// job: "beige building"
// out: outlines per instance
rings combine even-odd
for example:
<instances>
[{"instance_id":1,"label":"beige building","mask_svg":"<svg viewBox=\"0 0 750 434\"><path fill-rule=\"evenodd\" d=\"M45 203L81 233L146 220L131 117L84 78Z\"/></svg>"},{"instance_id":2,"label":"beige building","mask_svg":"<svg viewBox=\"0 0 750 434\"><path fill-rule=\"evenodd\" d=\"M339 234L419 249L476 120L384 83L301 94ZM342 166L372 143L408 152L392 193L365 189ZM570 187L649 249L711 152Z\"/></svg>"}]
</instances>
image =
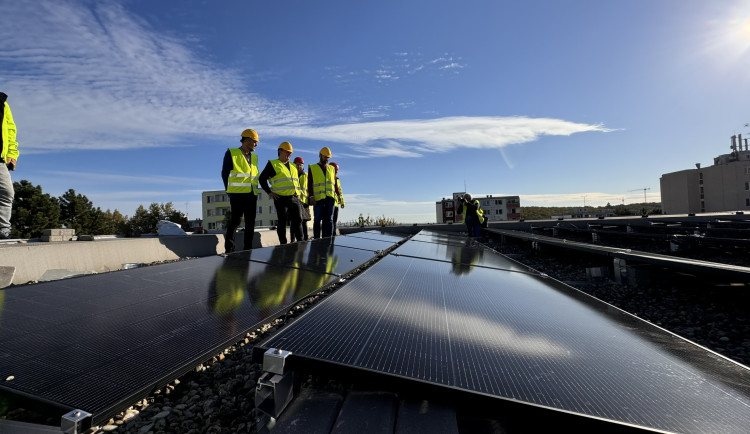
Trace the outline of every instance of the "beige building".
<instances>
[{"instance_id":1,"label":"beige building","mask_svg":"<svg viewBox=\"0 0 750 434\"><path fill-rule=\"evenodd\" d=\"M485 217L490 222L498 221L519 220L521 210L519 196L497 196L489 195L487 196L472 196L472 198L479 201ZM464 192L453 193L452 199L446 199L436 202L436 223L444 223L463 222L463 216L455 213L455 204L460 196L464 196Z\"/></svg>"},{"instance_id":2,"label":"beige building","mask_svg":"<svg viewBox=\"0 0 750 434\"><path fill-rule=\"evenodd\" d=\"M212 232L216 231L221 232L226 230L225 221L225 217L230 209L229 198L225 190L207 191L202 192L202 205L203 227L206 231ZM278 223L274 202L264 191L260 191L258 195L258 206L255 224L256 228L261 227L269 227L274 226ZM244 229L244 218L239 227Z\"/></svg>"},{"instance_id":3,"label":"beige building","mask_svg":"<svg viewBox=\"0 0 750 434\"><path fill-rule=\"evenodd\" d=\"M664 214L698 213L709 212L739 211L750 210L750 151L748 147L748 139L744 139L744 143L741 135L731 137L731 153L716 157L712 166L702 168L697 163L695 169L689 169L661 175L660 182L662 210Z\"/></svg>"}]
</instances>

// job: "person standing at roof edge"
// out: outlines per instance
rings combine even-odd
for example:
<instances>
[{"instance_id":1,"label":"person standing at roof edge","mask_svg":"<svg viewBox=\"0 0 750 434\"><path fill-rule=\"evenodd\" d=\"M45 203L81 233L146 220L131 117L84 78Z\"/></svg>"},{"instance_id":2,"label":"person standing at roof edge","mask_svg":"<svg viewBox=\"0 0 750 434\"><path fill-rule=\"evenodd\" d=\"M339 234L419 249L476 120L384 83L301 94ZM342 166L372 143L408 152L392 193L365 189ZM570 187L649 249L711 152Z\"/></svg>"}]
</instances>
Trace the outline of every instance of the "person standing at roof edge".
<instances>
[{"instance_id":1,"label":"person standing at roof edge","mask_svg":"<svg viewBox=\"0 0 750 434\"><path fill-rule=\"evenodd\" d=\"M335 162L331 162L330 165L334 167L335 173L335 186L336 194L334 198L335 200L335 205L333 213L333 233L335 233L337 228L337 223L339 211L339 207L343 209L345 205L343 193L341 188L340 179L338 176L339 169L339 165Z\"/></svg>"},{"instance_id":2,"label":"person standing at roof edge","mask_svg":"<svg viewBox=\"0 0 750 434\"><path fill-rule=\"evenodd\" d=\"M0 104L2 104L1 117L2 141L0 144L0 160L2 160L2 164L0 164L0 239L9 239L11 236L11 222L10 222L14 197L14 190L11 177L9 172L15 170L19 154L18 149L18 144L16 140L16 128L9 105L7 103L7 94L0 92Z\"/></svg>"},{"instance_id":3,"label":"person standing at roof edge","mask_svg":"<svg viewBox=\"0 0 750 434\"><path fill-rule=\"evenodd\" d=\"M299 176L299 184L300 188L299 192L300 196L299 199L306 211L307 216L303 216L301 223L302 234L305 241L309 241L308 230L308 225L307 223L310 219L307 185L307 174L304 170L304 161L302 157L296 157L293 161L297 169ZM290 230L290 242L295 242L295 234L293 230Z\"/></svg>"},{"instance_id":4,"label":"person standing at roof edge","mask_svg":"<svg viewBox=\"0 0 750 434\"><path fill-rule=\"evenodd\" d=\"M322 237L331 237L333 230L333 226L332 217L335 204L335 169L327 163L332 155L330 148L324 146L319 153L319 162L309 166L308 175L308 199L313 208L313 226L314 238L320 238L322 233Z\"/></svg>"},{"instance_id":5,"label":"person standing at roof edge","mask_svg":"<svg viewBox=\"0 0 750 434\"><path fill-rule=\"evenodd\" d=\"M457 214L463 214L469 237L481 237L481 226L484 220L483 211L478 200L472 200L472 196L468 193L459 198L460 201L456 208Z\"/></svg>"},{"instance_id":6,"label":"person standing at roof edge","mask_svg":"<svg viewBox=\"0 0 750 434\"><path fill-rule=\"evenodd\" d=\"M226 151L223 162L222 177L226 191L229 197L231 213L225 237L225 252L230 253L235 251L235 232L240 223L243 216L245 220L244 245L245 250L251 249L254 236L254 230L257 208L258 180L258 158L254 151L258 144L259 138L257 133L252 129L247 129L242 132L240 141L242 145L238 148L231 148Z\"/></svg>"},{"instance_id":7,"label":"person standing at roof edge","mask_svg":"<svg viewBox=\"0 0 750 434\"><path fill-rule=\"evenodd\" d=\"M282 142L278 148L278 159L269 160L259 177L260 185L274 201L278 220L277 227L277 232L280 244L287 244L286 229L287 222L297 241L302 239L301 220L298 203L299 199L299 177L296 166L290 162L290 157L293 151L292 145L288 142Z\"/></svg>"}]
</instances>

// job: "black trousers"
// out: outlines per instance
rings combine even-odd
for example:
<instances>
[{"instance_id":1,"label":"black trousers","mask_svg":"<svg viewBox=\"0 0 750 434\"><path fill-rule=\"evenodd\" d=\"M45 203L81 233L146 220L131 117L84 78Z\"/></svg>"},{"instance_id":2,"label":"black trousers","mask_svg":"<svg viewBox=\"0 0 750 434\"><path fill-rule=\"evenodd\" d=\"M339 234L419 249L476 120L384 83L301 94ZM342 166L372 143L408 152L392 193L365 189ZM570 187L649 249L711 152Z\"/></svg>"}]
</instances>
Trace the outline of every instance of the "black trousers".
<instances>
[{"instance_id":1,"label":"black trousers","mask_svg":"<svg viewBox=\"0 0 750 434\"><path fill-rule=\"evenodd\" d=\"M277 233L280 244L287 244L286 229L288 223L291 232L293 232L294 236L297 240L302 240L303 236L301 226L301 218L297 203L293 200L295 196L281 196L274 201L278 220L277 227Z\"/></svg>"},{"instance_id":2,"label":"black trousers","mask_svg":"<svg viewBox=\"0 0 750 434\"><path fill-rule=\"evenodd\" d=\"M225 250L227 254L235 251L235 244L234 240L236 230L244 216L245 221L244 244L242 249L247 250L251 249L254 235L254 230L257 208L257 195L250 193L233 193L230 197L231 218L228 223L227 230L225 237Z\"/></svg>"},{"instance_id":3,"label":"black trousers","mask_svg":"<svg viewBox=\"0 0 750 434\"><path fill-rule=\"evenodd\" d=\"M303 220L302 222L301 220L301 228L302 230L303 240L307 241L309 239L307 222ZM296 239L296 236L293 230L290 230L290 242L301 241L302 239ZM305 205L305 206L308 210L309 213L309 205Z\"/></svg>"}]
</instances>

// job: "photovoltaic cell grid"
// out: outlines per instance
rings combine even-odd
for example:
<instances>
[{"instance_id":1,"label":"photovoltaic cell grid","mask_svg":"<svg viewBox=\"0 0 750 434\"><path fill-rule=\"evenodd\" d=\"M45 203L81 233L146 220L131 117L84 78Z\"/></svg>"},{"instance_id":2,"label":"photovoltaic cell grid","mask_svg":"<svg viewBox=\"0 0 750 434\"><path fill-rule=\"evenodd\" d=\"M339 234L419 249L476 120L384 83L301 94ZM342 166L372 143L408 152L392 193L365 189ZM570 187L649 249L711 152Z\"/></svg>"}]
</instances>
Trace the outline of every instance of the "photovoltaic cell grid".
<instances>
[{"instance_id":1,"label":"photovoltaic cell grid","mask_svg":"<svg viewBox=\"0 0 750 434\"><path fill-rule=\"evenodd\" d=\"M375 250L366 250L372 240L354 239L346 242L350 247L338 246L331 238L235 253L224 257L210 257L0 290L0 393L20 394L63 408L84 410L93 414L95 424L105 420L220 350L236 342L267 319L283 312L296 301L314 292L376 256Z\"/></svg>"},{"instance_id":2,"label":"photovoltaic cell grid","mask_svg":"<svg viewBox=\"0 0 750 434\"><path fill-rule=\"evenodd\" d=\"M495 397L651 429L682 433L745 432L750 424L750 369L738 364L584 294L557 281L520 270L485 251L467 270L446 261L457 253L453 249L474 250L469 246L435 244L435 240L453 241L451 237L420 233L316 306L261 345L291 351L294 356L345 365ZM424 256L417 258L399 253L417 251ZM435 249L423 249L428 237ZM464 252L460 254L474 256L477 252Z\"/></svg>"}]
</instances>

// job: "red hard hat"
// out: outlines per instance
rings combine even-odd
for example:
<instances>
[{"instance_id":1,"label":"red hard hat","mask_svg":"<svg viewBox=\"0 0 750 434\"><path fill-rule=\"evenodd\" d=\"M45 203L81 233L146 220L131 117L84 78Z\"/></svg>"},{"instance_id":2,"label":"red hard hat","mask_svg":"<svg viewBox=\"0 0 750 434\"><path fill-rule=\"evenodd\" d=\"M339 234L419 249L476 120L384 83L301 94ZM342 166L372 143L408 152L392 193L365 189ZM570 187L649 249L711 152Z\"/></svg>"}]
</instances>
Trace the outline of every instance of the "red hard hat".
<instances>
[{"instance_id":1,"label":"red hard hat","mask_svg":"<svg viewBox=\"0 0 750 434\"><path fill-rule=\"evenodd\" d=\"M337 172L339 169L339 167L337 163L333 162L330 162L332 163L328 163L336 169Z\"/></svg>"},{"instance_id":2,"label":"red hard hat","mask_svg":"<svg viewBox=\"0 0 750 434\"><path fill-rule=\"evenodd\" d=\"M304 161L302 157L296 157L293 161L294 164L304 164Z\"/></svg>"}]
</instances>

